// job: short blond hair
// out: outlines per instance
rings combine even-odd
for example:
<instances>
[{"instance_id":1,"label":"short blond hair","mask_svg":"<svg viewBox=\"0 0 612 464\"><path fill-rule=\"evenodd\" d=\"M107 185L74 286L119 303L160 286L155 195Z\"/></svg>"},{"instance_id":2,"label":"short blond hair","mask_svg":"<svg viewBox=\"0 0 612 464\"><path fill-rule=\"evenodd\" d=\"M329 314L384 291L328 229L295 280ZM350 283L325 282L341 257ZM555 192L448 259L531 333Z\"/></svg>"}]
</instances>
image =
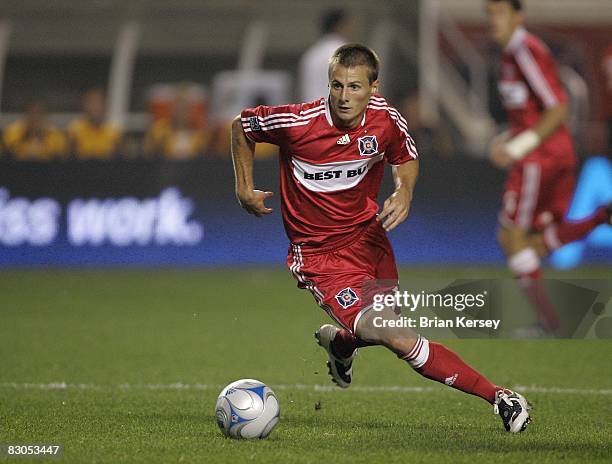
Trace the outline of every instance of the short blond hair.
<instances>
[{"instance_id":1,"label":"short blond hair","mask_svg":"<svg viewBox=\"0 0 612 464\"><path fill-rule=\"evenodd\" d=\"M328 77L331 77L332 67L336 65L341 65L345 67L351 67L363 65L368 67L368 79L370 84L377 80L380 67L380 61L376 53L371 49L364 45L356 43L351 43L340 46L329 59Z\"/></svg>"}]
</instances>

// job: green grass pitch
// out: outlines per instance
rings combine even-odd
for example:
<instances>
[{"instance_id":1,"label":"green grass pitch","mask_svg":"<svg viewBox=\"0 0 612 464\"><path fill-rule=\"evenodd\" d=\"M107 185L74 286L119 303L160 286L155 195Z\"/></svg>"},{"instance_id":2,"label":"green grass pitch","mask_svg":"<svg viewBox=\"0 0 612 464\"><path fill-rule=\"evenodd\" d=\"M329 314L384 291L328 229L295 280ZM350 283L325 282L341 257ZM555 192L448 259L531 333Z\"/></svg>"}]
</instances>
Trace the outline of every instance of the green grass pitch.
<instances>
[{"instance_id":1,"label":"green grass pitch","mask_svg":"<svg viewBox=\"0 0 612 464\"><path fill-rule=\"evenodd\" d=\"M59 462L226 463L375 463L610 462L611 450L612 385L610 340L452 340L447 344L493 381L510 386L529 386L525 394L534 406L534 421L524 434L508 435L490 406L481 400L426 380L382 348L363 349L356 361L354 386L345 391L314 386L331 386L326 372L324 352L316 346L312 333L327 317L306 291L298 291L289 273L279 269L242 269L238 270L82 271L13 271L0 273L0 443L53 443L65 446ZM233 380L252 377L264 381L276 391L281 405L281 420L268 440L235 441L224 438L216 427L213 408L220 389ZM505 274L498 269L403 269L403 280L416 272L423 276L488 277ZM604 277L604 270L574 272L575 277ZM7 458L5 462L27 462Z\"/></svg>"}]
</instances>

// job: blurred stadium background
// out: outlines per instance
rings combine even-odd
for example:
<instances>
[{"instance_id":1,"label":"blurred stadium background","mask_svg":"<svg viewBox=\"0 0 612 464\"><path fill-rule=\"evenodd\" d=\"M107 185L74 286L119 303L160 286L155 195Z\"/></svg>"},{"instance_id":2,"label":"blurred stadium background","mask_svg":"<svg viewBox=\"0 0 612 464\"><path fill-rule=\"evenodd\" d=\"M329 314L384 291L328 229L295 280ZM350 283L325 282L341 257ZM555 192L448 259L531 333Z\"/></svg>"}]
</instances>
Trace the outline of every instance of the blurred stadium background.
<instances>
[{"instance_id":1,"label":"blurred stadium background","mask_svg":"<svg viewBox=\"0 0 612 464\"><path fill-rule=\"evenodd\" d=\"M0 266L207 266L283 264L286 243L279 212L261 221L247 215L235 203L227 123L241 108L261 103L271 104L300 101L300 58L321 36L319 23L330 7L344 8L348 18L347 39L369 43L382 57L382 93L404 113L422 156L422 174L410 219L392 237L400 264L504 264L493 237L503 176L484 159L486 143L504 118L494 85L497 53L486 36L482 0L378 1L353 0L344 4L325 1L276 1L114 0L77 1L3 0L0 19L0 127L3 135L0 162ZM571 215L578 218L612 197L612 174L608 130L611 111L612 7L608 0L526 0L528 26L547 41L561 66L563 78L572 100L572 127L584 168ZM602 226L584 242L562 249L551 261L564 269L581 263L606 264L612 263L612 232ZM257 185L279 191L274 147L258 147Z\"/></svg>"}]
</instances>

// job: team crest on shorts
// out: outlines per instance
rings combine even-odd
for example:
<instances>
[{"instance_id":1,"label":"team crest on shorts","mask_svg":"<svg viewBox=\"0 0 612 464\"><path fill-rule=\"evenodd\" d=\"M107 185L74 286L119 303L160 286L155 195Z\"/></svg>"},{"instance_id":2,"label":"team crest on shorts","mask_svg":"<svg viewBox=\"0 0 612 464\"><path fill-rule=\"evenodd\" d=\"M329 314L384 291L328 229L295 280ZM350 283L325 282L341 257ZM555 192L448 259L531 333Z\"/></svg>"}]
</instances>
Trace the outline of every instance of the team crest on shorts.
<instances>
[{"instance_id":1,"label":"team crest on shorts","mask_svg":"<svg viewBox=\"0 0 612 464\"><path fill-rule=\"evenodd\" d=\"M366 136L358 138L358 143L359 151L361 156L370 156L378 153L378 146L377 139L375 135L369 135L371 136Z\"/></svg>"},{"instance_id":2,"label":"team crest on shorts","mask_svg":"<svg viewBox=\"0 0 612 464\"><path fill-rule=\"evenodd\" d=\"M253 116L249 118L249 124L252 131L261 131L261 127L259 122L257 116Z\"/></svg>"},{"instance_id":3,"label":"team crest on shorts","mask_svg":"<svg viewBox=\"0 0 612 464\"><path fill-rule=\"evenodd\" d=\"M339 304L345 309L355 304L359 299L354 291L349 287L347 287L339 292L335 297Z\"/></svg>"}]
</instances>

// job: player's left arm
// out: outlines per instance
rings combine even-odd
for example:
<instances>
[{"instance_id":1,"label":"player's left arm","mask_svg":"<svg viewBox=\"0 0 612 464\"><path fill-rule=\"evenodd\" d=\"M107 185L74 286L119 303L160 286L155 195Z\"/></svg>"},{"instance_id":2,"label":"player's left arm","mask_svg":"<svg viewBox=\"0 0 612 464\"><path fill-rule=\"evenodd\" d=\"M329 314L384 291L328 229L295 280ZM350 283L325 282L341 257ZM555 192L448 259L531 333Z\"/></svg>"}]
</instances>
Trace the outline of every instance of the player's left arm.
<instances>
[{"instance_id":1,"label":"player's left arm","mask_svg":"<svg viewBox=\"0 0 612 464\"><path fill-rule=\"evenodd\" d=\"M396 188L393 194L384 202L383 209L376 220L382 221L383 228L388 232L392 230L404 221L408 216L413 195L414 188L418 177L419 169L419 163L418 159L414 159L397 166L393 166L393 175Z\"/></svg>"}]
</instances>

